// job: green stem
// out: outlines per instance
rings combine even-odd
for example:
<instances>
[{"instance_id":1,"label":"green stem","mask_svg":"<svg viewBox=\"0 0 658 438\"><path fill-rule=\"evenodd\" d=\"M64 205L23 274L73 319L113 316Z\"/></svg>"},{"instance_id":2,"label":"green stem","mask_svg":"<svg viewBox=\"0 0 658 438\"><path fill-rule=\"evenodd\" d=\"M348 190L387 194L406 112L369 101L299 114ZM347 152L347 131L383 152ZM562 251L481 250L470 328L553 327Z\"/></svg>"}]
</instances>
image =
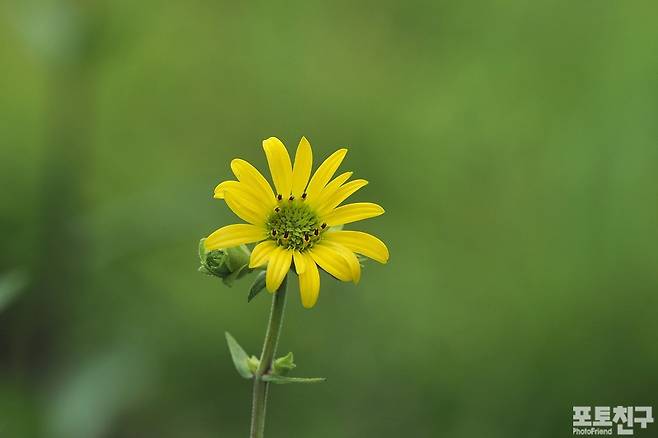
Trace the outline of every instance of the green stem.
<instances>
[{"instance_id":1,"label":"green stem","mask_svg":"<svg viewBox=\"0 0 658 438\"><path fill-rule=\"evenodd\" d=\"M282 325L285 305L287 285L287 274L277 291L273 295L272 303L269 320L259 366L255 374L253 382L253 396L250 438L263 438L265 422L268 391L269 383L262 380L261 377L269 371L274 358Z\"/></svg>"}]
</instances>

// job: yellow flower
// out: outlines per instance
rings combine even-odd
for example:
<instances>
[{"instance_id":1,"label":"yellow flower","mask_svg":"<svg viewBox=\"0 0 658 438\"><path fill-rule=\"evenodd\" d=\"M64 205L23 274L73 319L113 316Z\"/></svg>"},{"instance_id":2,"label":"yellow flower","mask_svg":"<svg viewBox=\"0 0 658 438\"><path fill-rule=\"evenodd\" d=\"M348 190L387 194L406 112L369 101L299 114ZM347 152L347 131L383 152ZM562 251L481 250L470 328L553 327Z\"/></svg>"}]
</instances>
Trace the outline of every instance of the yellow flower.
<instances>
[{"instance_id":1,"label":"yellow flower","mask_svg":"<svg viewBox=\"0 0 658 438\"><path fill-rule=\"evenodd\" d=\"M249 266L253 268L267 265L266 288L275 293L293 264L298 277L302 303L305 308L314 307L318 297L320 284L318 266L339 280L358 283L361 269L356 253L385 264L389 257L388 249L381 240L364 232L338 230L334 227L381 215L385 212L379 205L371 203L355 203L338 206L352 194L368 183L363 178L347 182L353 172L345 172L331 180L347 153L347 149L340 149L327 158L311 177L312 163L312 149L306 138L302 137L297 149L293 166L287 150L279 139L272 137L262 142L276 192L257 169L244 160L234 159L230 164L237 181L224 181L215 188L214 197L224 200L234 213L248 223L228 225L212 233L205 241L206 250L212 250L259 242L252 251Z\"/></svg>"}]
</instances>

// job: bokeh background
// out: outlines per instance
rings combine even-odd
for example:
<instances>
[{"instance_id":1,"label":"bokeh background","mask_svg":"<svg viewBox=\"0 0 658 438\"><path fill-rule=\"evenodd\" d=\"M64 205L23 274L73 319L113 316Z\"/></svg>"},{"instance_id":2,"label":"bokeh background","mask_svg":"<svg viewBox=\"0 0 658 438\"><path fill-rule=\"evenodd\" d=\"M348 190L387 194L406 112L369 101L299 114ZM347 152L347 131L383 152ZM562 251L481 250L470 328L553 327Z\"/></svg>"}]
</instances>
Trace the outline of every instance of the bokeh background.
<instances>
[{"instance_id":1,"label":"bokeh background","mask_svg":"<svg viewBox=\"0 0 658 438\"><path fill-rule=\"evenodd\" d=\"M198 273L197 239L236 219L223 202L211 199L215 183L230 177L229 160L239 156L266 170L261 140L275 134L294 149L301 135L309 137L318 159L345 145L351 149L342 168L372 182L354 198L380 202L388 213L355 226L386 240L392 255L389 265L367 264L359 287L323 279L319 303L313 310L303 310L293 281L280 352L295 351L300 376L327 376L326 384L276 386L270 394L268 437L551 437L571 435L572 405L658 405L658 122L658 9L654 2L524 2L370 1L366 2L72 1L5 0L0 7L0 432L2 438L246 437L252 387L234 371L222 334L228 329L251 353L260 351L269 303L265 293L247 305L248 280L227 289L219 280Z\"/></svg>"}]
</instances>

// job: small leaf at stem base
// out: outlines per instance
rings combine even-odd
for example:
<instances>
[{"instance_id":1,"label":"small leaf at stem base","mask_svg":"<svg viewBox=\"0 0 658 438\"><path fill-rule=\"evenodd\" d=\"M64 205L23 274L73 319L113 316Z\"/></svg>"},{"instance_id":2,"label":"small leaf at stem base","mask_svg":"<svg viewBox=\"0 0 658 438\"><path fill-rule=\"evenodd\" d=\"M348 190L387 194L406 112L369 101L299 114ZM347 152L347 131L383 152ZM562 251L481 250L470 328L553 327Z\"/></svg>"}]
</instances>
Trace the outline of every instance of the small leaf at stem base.
<instances>
[{"instance_id":1,"label":"small leaf at stem base","mask_svg":"<svg viewBox=\"0 0 658 438\"><path fill-rule=\"evenodd\" d=\"M258 274L253 283L250 289L248 297L248 303L265 288L266 284L266 271L263 271Z\"/></svg>"},{"instance_id":2,"label":"small leaf at stem base","mask_svg":"<svg viewBox=\"0 0 658 438\"><path fill-rule=\"evenodd\" d=\"M225 335L232 359L236 369L241 376L246 379L250 379L254 376L251 370L250 370L248 362L249 358L246 352L230 334L226 331Z\"/></svg>"},{"instance_id":3,"label":"small leaf at stem base","mask_svg":"<svg viewBox=\"0 0 658 438\"><path fill-rule=\"evenodd\" d=\"M291 377L272 375L263 375L262 380L264 381L276 384L280 384L301 383L305 384L314 383L319 383L324 382L327 378L313 378Z\"/></svg>"}]
</instances>

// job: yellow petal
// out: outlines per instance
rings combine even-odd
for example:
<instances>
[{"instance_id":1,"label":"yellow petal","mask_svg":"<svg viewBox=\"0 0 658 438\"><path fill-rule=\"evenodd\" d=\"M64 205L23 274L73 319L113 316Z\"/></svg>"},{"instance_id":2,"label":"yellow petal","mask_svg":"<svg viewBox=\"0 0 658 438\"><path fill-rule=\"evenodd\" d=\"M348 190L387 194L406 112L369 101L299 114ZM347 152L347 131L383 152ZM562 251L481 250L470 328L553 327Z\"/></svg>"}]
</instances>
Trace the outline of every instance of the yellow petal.
<instances>
[{"instance_id":1,"label":"yellow petal","mask_svg":"<svg viewBox=\"0 0 658 438\"><path fill-rule=\"evenodd\" d=\"M234 224L225 226L217 230L208 236L204 242L205 250L213 250L223 248L229 248L238 246L242 244L257 242L264 239L266 234L264 228L249 224Z\"/></svg>"},{"instance_id":2,"label":"yellow petal","mask_svg":"<svg viewBox=\"0 0 658 438\"><path fill-rule=\"evenodd\" d=\"M293 254L293 258L297 274L301 274L305 271L306 267L306 258L298 251L294 251Z\"/></svg>"},{"instance_id":3,"label":"yellow petal","mask_svg":"<svg viewBox=\"0 0 658 438\"><path fill-rule=\"evenodd\" d=\"M237 181L223 181L216 186L214 190L214 198L217 199L223 199L226 187L232 184L233 183L237 183Z\"/></svg>"},{"instance_id":4,"label":"yellow petal","mask_svg":"<svg viewBox=\"0 0 658 438\"><path fill-rule=\"evenodd\" d=\"M323 204L323 203L327 198L332 196L340 186L352 176L353 172L344 172L327 184L322 190L319 195L314 198L309 200L309 206L316 207Z\"/></svg>"},{"instance_id":5,"label":"yellow petal","mask_svg":"<svg viewBox=\"0 0 658 438\"><path fill-rule=\"evenodd\" d=\"M255 225L263 225L267 218L273 207L274 200L268 197L266 202L257 187L247 185L247 183L235 181L224 181L215 188L215 198L223 198L231 210L239 217L245 221Z\"/></svg>"},{"instance_id":6,"label":"yellow petal","mask_svg":"<svg viewBox=\"0 0 658 438\"><path fill-rule=\"evenodd\" d=\"M230 188L225 190L224 197L225 201L231 210L239 217L245 221L255 225L263 226L266 222L267 216L263 209L263 205L244 193L239 192L236 188Z\"/></svg>"},{"instance_id":7,"label":"yellow petal","mask_svg":"<svg viewBox=\"0 0 658 438\"><path fill-rule=\"evenodd\" d=\"M276 199L270 185L260 172L256 168L246 161L241 159L234 159L231 163L231 168L236 177L239 181L252 188L253 191L258 194L260 200L265 206L273 208L276 203Z\"/></svg>"},{"instance_id":8,"label":"yellow petal","mask_svg":"<svg viewBox=\"0 0 658 438\"><path fill-rule=\"evenodd\" d=\"M224 181L217 186L216 191L218 188L224 198L227 192L231 192L241 197L248 198L249 201L255 204L258 204L261 209L265 210L266 208L262 205L264 200L260 191L259 188L244 182L232 181ZM267 198L269 204L273 204L275 203L272 198ZM269 211L269 208L266 209Z\"/></svg>"},{"instance_id":9,"label":"yellow petal","mask_svg":"<svg viewBox=\"0 0 658 438\"><path fill-rule=\"evenodd\" d=\"M222 184L223 194L225 199L227 198L228 194L233 195L233 199L237 199L249 208L260 215L265 217L270 215L273 209L275 203L274 199L267 197L267 203L259 191L257 187L251 186L243 182L228 181Z\"/></svg>"},{"instance_id":10,"label":"yellow petal","mask_svg":"<svg viewBox=\"0 0 658 438\"><path fill-rule=\"evenodd\" d=\"M268 262L272 252L277 246L272 240L267 240L262 242L255 246L252 252L250 257L249 268L255 268L264 265Z\"/></svg>"},{"instance_id":11,"label":"yellow petal","mask_svg":"<svg viewBox=\"0 0 658 438\"><path fill-rule=\"evenodd\" d=\"M271 251L271 252L267 268L266 277L266 286L269 292L276 292L290 269L292 258L292 250L281 248L283 247L278 247Z\"/></svg>"},{"instance_id":12,"label":"yellow petal","mask_svg":"<svg viewBox=\"0 0 658 438\"><path fill-rule=\"evenodd\" d=\"M338 254L344 258L348 265L351 272L352 280L356 285L360 281L361 273L361 266L355 254L350 250L344 246L340 244L331 241L323 240L319 245L326 246L333 250Z\"/></svg>"},{"instance_id":13,"label":"yellow petal","mask_svg":"<svg viewBox=\"0 0 658 438\"><path fill-rule=\"evenodd\" d=\"M343 160L347 152L347 149L340 149L335 152L324 161L316 171L310 181L306 191L308 198L312 199L317 196L327 184L336 171Z\"/></svg>"},{"instance_id":14,"label":"yellow petal","mask_svg":"<svg viewBox=\"0 0 658 438\"><path fill-rule=\"evenodd\" d=\"M385 244L379 239L369 234L358 231L328 231L323 235L323 239L341 244L350 250L382 263L386 263L389 259L389 252Z\"/></svg>"},{"instance_id":15,"label":"yellow petal","mask_svg":"<svg viewBox=\"0 0 658 438\"><path fill-rule=\"evenodd\" d=\"M358 180L350 181L339 188L331 195L327 198L325 198L318 208L318 214L323 215L327 214L358 190L368 184L368 181L359 178Z\"/></svg>"},{"instance_id":16,"label":"yellow petal","mask_svg":"<svg viewBox=\"0 0 658 438\"><path fill-rule=\"evenodd\" d=\"M379 205L372 203L352 203L337 208L332 211L323 217L324 222L331 226L350 223L361 220L378 216L384 213L384 209Z\"/></svg>"},{"instance_id":17,"label":"yellow petal","mask_svg":"<svg viewBox=\"0 0 658 438\"><path fill-rule=\"evenodd\" d=\"M306 269L299 276L299 286L302 305L306 308L312 308L316 303L318 298L320 285L320 279L318 269L316 263L308 253L304 253L300 254L305 260Z\"/></svg>"},{"instance_id":18,"label":"yellow petal","mask_svg":"<svg viewBox=\"0 0 658 438\"><path fill-rule=\"evenodd\" d=\"M300 141L295 155L295 159L292 174L292 192L294 196L298 198L302 196L308 183L312 167L312 150L310 144L306 138L302 137Z\"/></svg>"},{"instance_id":19,"label":"yellow petal","mask_svg":"<svg viewBox=\"0 0 658 438\"><path fill-rule=\"evenodd\" d=\"M344 281L352 281L352 272L350 267L344 257L337 253L335 249L320 244L316 244L308 251L316 263L327 272L338 279Z\"/></svg>"},{"instance_id":20,"label":"yellow petal","mask_svg":"<svg viewBox=\"0 0 658 438\"><path fill-rule=\"evenodd\" d=\"M263 146L267 159L272 178L278 194L288 197L291 191L292 183L292 164L287 150L281 141L275 137L271 137L263 141Z\"/></svg>"}]
</instances>

